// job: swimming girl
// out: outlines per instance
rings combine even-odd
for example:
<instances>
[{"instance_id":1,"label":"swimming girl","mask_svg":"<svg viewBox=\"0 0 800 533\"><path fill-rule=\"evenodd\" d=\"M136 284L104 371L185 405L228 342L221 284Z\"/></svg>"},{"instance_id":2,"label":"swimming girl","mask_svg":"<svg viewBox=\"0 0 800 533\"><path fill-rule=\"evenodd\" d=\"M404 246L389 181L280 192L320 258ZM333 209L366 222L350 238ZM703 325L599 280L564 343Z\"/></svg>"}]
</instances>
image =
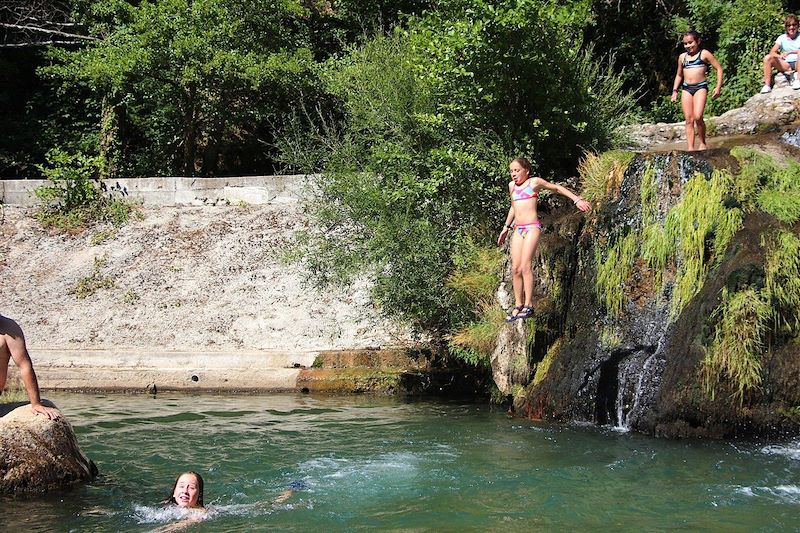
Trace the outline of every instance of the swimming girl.
<instances>
[{"instance_id":1,"label":"swimming girl","mask_svg":"<svg viewBox=\"0 0 800 533\"><path fill-rule=\"evenodd\" d=\"M498 238L498 245L502 247L510 230L513 230L510 247L512 267L512 282L515 299L515 306L505 320L510 321L531 317L533 313L533 297L534 279L532 267L532 260L537 247L542 227L537 214L537 200L539 191L545 189L558 193L570 199L580 211L587 212L591 210L591 204L565 187L547 181L540 177L531 176L531 165L526 158L516 158L508 165L512 180L508 185L511 203L503 229Z\"/></svg>"},{"instance_id":2,"label":"swimming girl","mask_svg":"<svg viewBox=\"0 0 800 533\"><path fill-rule=\"evenodd\" d=\"M172 494L161 503L166 505L173 504L181 507L195 509L205 511L203 496L203 492L204 484L203 479L197 472L189 471L179 475L176 480L173 486Z\"/></svg>"},{"instance_id":3,"label":"swimming girl","mask_svg":"<svg viewBox=\"0 0 800 533\"><path fill-rule=\"evenodd\" d=\"M189 510L190 514L180 521L170 524L156 530L159 533L165 533L180 530L191 524L202 520L208 512L204 505L204 483L201 475L193 471L189 471L179 475L173 486L172 494L160 503L167 506L174 505ZM276 497L271 503L276 504L282 503L293 495L295 489L303 488L303 483L298 481L292 483L289 488Z\"/></svg>"},{"instance_id":4,"label":"swimming girl","mask_svg":"<svg viewBox=\"0 0 800 533\"><path fill-rule=\"evenodd\" d=\"M180 530L203 519L208 510L204 507L204 498L203 494L204 484L202 476L195 472L189 471L179 475L175 481L171 495L164 499L161 503L166 506L175 505L191 512L186 517L179 521L164 526L155 530L158 533L167 533Z\"/></svg>"},{"instance_id":5,"label":"swimming girl","mask_svg":"<svg viewBox=\"0 0 800 533\"><path fill-rule=\"evenodd\" d=\"M800 49L800 35L798 35L798 18L794 15L790 15L785 18L784 25L786 32L778 37L769 53L763 59L764 85L760 91L762 94L771 92L772 88L772 69L774 68L783 73L788 77L794 72L791 85L792 89L800 89L800 81L797 74L797 64L798 52Z\"/></svg>"},{"instance_id":6,"label":"swimming girl","mask_svg":"<svg viewBox=\"0 0 800 533\"><path fill-rule=\"evenodd\" d=\"M685 120L687 147L689 151L695 151L695 133L700 138L699 149L706 150L705 126L703 115L708 95L708 84L706 76L709 66L713 66L717 74L716 85L712 94L713 99L720 95L723 81L723 70L720 64L711 52L700 48L700 35L693 29L683 34L683 45L686 51L679 56L677 63L677 71L674 82L671 98L673 102L677 100L679 89L681 93L681 102Z\"/></svg>"}]
</instances>

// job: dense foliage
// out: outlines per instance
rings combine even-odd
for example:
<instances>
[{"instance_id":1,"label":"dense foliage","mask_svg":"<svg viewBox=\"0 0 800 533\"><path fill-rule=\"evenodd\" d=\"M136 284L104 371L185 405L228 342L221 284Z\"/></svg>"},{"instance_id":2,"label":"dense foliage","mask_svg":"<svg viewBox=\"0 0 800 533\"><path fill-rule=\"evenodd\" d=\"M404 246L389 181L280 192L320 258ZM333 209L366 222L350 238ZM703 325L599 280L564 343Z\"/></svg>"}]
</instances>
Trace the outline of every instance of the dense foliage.
<instances>
[{"instance_id":1,"label":"dense foliage","mask_svg":"<svg viewBox=\"0 0 800 533\"><path fill-rule=\"evenodd\" d=\"M46 154L57 154L61 161L95 161L102 176L261 174L296 170L320 174L315 186L320 198L311 206L317 230L306 239L308 264L320 281L345 280L364 270L377 279L376 295L388 313L399 313L424 326L448 330L474 320L450 275L476 253L463 245L468 236L477 247L491 245L506 208L506 165L512 156L527 155L545 177L558 180L573 174L584 152L612 147L618 124L638 117L680 120L679 105L665 102L673 79L682 30L698 28L727 71L723 97L709 105L712 114L739 104L759 87L760 60L782 30L783 11L797 7L777 0L568 0L114 0L60 0L58 15L78 22L73 39L49 47L40 37L26 49L24 35L2 41L14 46L0 49L0 113L8 132L0 142L0 172L7 175L54 173Z\"/></svg>"},{"instance_id":2,"label":"dense foliage","mask_svg":"<svg viewBox=\"0 0 800 533\"><path fill-rule=\"evenodd\" d=\"M582 149L607 147L631 102L620 90L620 80L598 66L590 51L581 47L580 25L589 4L579 1L568 4L539 1L484 2L452 0L439 3L439 9L410 21L405 30L374 39L326 66L327 91L336 97L333 107L344 111L310 119L311 133L301 130L286 144L287 157L309 169L322 169L321 194L314 212L320 232L305 242L318 252L307 254L312 270L322 277L349 275L366 268L377 281L376 297L387 308L427 327L452 326L451 320L462 315L445 283L459 256L459 247L467 235L488 228L482 240L492 239L507 207L507 164L514 155L524 154L536 159L541 171L562 175L573 167Z\"/></svg>"},{"instance_id":3,"label":"dense foliage","mask_svg":"<svg viewBox=\"0 0 800 533\"><path fill-rule=\"evenodd\" d=\"M0 140L0 174L34 176L51 148L107 159L105 170L113 175L222 174L268 173L278 170L273 142L281 137L286 115L304 103L309 109L329 104L319 66L357 42L361 44L397 25L417 24L418 39L439 38L446 49L455 50L465 28L450 24L451 14L464 21L477 20L494 24L510 55L486 73L485 79L531 53L560 60L579 49L599 64L611 53L623 91L637 91L642 116L660 120L681 120L679 105L668 102L682 31L692 27L703 33L704 45L717 54L727 73L722 98L709 104L710 115L738 106L759 88L760 60L782 30L782 16L800 6L786 0L649 0L644 2L595 0L554 4L551 15L561 18L553 42L526 40L514 33L503 33L503 16L520 16L520 34L541 32L541 22L528 1L498 4L493 13L481 3L440 0L154 0L139 2L120 0L58 0L56 10L41 13L42 29L19 35L7 28L0 54L0 114L9 134ZM552 80L562 79L569 66L555 62L529 89L530 93L550 91L569 100L582 91L580 74L555 87ZM48 17L56 16L81 35L60 38L58 46L47 46ZM465 70L471 72L482 51L465 49L441 59L455 63L466 59ZM423 30L420 19L434 25L438 17L455 33L445 37ZM540 142L535 134L529 139L537 150L555 152L574 139L568 136L559 144ZM495 94L501 94L510 77L493 81ZM537 109L553 118L563 108L556 102L552 109ZM519 49L521 44L541 46L537 50ZM576 116L569 116L561 122L581 123ZM560 133L551 129L545 137L550 140ZM486 99L475 98L480 105L489 105ZM513 15L505 8L514 4Z\"/></svg>"}]
</instances>

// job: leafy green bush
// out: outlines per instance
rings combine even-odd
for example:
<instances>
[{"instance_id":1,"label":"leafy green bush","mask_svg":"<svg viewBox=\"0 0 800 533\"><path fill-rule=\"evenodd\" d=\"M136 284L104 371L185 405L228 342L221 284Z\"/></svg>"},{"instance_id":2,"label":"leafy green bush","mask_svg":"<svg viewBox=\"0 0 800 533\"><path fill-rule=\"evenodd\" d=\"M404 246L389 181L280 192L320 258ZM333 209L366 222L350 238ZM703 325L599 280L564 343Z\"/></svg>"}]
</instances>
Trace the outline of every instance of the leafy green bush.
<instances>
[{"instance_id":1,"label":"leafy green bush","mask_svg":"<svg viewBox=\"0 0 800 533\"><path fill-rule=\"evenodd\" d=\"M657 123L674 123L683 121L684 117L680 101L672 102L671 97L662 95L654 101L648 115L650 121Z\"/></svg>"},{"instance_id":2,"label":"leafy green bush","mask_svg":"<svg viewBox=\"0 0 800 533\"><path fill-rule=\"evenodd\" d=\"M322 173L315 185L321 193L309 205L315 226L304 241L307 263L317 280L345 280L364 270L376 280L375 296L388 312L398 314L423 327L448 330L473 311L459 308L470 303L455 299L445 282L455 269L458 246L469 235L488 245L493 243L507 209L507 164L516 155L529 155L545 176L573 170L581 148L598 149L610 144L632 101L627 93L619 93L619 80L580 44L580 27L585 21L586 3L577 1L559 5L541 0L526 2L440 1L437 10L409 20L406 29L378 36L327 65L322 75L333 104L297 115L295 124L309 128L291 133L282 145L284 161L302 170Z\"/></svg>"},{"instance_id":3,"label":"leafy green bush","mask_svg":"<svg viewBox=\"0 0 800 533\"><path fill-rule=\"evenodd\" d=\"M102 162L100 158L78 154L69 154L59 149L53 149L48 154L48 164L39 167L50 184L40 186L35 192L37 197L43 201L36 216L45 227L54 227L62 229L71 229L88 224L99 222L109 222L116 226L123 225L129 218L132 207L129 203L104 195L100 188L99 172Z\"/></svg>"},{"instance_id":4,"label":"leafy green bush","mask_svg":"<svg viewBox=\"0 0 800 533\"><path fill-rule=\"evenodd\" d=\"M498 335L505 321L505 314L496 303L494 296L501 282L503 255L501 250L495 246L489 247L480 246L472 238L466 237L454 252L455 271L447 279L447 287L457 304L451 309L450 318L454 332L449 338L449 345L451 354L470 363L488 365L489 359L495 347Z\"/></svg>"},{"instance_id":5,"label":"leafy green bush","mask_svg":"<svg viewBox=\"0 0 800 533\"><path fill-rule=\"evenodd\" d=\"M269 155L277 121L305 98L315 94L314 61L305 32L309 12L298 1L244 0L162 0L151 2L122 2L115 0L91 1L86 19L93 32L103 37L79 49L54 48L49 51L50 64L40 70L41 74L65 87L83 86L91 88L96 106L102 107L100 128L101 148L107 159L116 163L109 171L129 175L218 174L225 164L263 166L272 163Z\"/></svg>"}]
</instances>

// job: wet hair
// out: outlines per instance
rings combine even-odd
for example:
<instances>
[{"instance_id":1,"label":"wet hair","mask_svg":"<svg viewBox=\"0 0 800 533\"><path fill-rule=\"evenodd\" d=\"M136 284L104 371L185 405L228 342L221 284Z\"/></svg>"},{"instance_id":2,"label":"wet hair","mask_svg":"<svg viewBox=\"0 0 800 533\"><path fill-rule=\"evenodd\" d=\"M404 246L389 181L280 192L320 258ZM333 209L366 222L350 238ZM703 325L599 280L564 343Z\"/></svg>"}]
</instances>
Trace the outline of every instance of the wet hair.
<instances>
[{"instance_id":1,"label":"wet hair","mask_svg":"<svg viewBox=\"0 0 800 533\"><path fill-rule=\"evenodd\" d=\"M682 34L682 37L690 36L691 37L695 40L695 42L699 44L701 42L701 38L699 33L695 30L688 30Z\"/></svg>"},{"instance_id":2,"label":"wet hair","mask_svg":"<svg viewBox=\"0 0 800 533\"><path fill-rule=\"evenodd\" d=\"M791 14L785 18L784 22L784 26L788 25L790 22L795 24L796 25L800 24L800 20L795 15Z\"/></svg>"},{"instance_id":3,"label":"wet hair","mask_svg":"<svg viewBox=\"0 0 800 533\"><path fill-rule=\"evenodd\" d=\"M177 505L177 502L174 497L175 490L180 477L186 474L192 475L196 477L198 484L198 496L197 505L200 507L204 507L203 495L204 493L204 482L202 477L198 472L191 471L180 473L176 478L171 491L167 498L160 502L164 505L172 504Z\"/></svg>"},{"instance_id":4,"label":"wet hair","mask_svg":"<svg viewBox=\"0 0 800 533\"><path fill-rule=\"evenodd\" d=\"M520 157L513 159L511 163L517 163L521 166L528 171L529 174L532 174L532 166L528 159L527 159L523 157Z\"/></svg>"}]
</instances>

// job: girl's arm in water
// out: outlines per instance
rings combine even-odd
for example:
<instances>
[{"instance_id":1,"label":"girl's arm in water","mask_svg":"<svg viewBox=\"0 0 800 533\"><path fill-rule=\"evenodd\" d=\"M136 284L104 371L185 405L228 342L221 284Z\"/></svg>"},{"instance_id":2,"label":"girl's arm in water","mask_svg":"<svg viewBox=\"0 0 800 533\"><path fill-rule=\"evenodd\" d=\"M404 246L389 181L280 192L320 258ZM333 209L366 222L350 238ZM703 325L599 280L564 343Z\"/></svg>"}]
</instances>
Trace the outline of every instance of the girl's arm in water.
<instances>
[{"instance_id":1,"label":"girl's arm in water","mask_svg":"<svg viewBox=\"0 0 800 533\"><path fill-rule=\"evenodd\" d=\"M723 69L721 65L714 55L710 52L706 50L702 50L701 55L701 59L705 60L715 69L716 73L716 85L712 95L713 98L717 98L720 95L723 82Z\"/></svg>"},{"instance_id":2,"label":"girl's arm in water","mask_svg":"<svg viewBox=\"0 0 800 533\"><path fill-rule=\"evenodd\" d=\"M510 207L505 221L504 226L498 238L497 243L498 246L502 246L506 239L509 231L515 218L514 207L512 202ZM509 186L509 196L511 195L511 191L513 187L513 182L510 182L508 188Z\"/></svg>"},{"instance_id":3,"label":"girl's arm in water","mask_svg":"<svg viewBox=\"0 0 800 533\"><path fill-rule=\"evenodd\" d=\"M195 510L198 513L194 516L188 517L173 523L162 526L152 531L151 533L169 533L181 530L191 525L199 522L203 519L202 516L208 511L204 508L199 508Z\"/></svg>"},{"instance_id":4,"label":"girl's arm in water","mask_svg":"<svg viewBox=\"0 0 800 533\"><path fill-rule=\"evenodd\" d=\"M673 89L671 95L671 101L674 102L677 100L683 78L683 59L686 53L683 53L678 56L677 65L677 69L675 78L673 84Z\"/></svg>"},{"instance_id":5,"label":"girl's arm in water","mask_svg":"<svg viewBox=\"0 0 800 533\"><path fill-rule=\"evenodd\" d=\"M570 199L574 203L577 208L583 212L589 212L592 208L591 203L579 196L562 185L551 183L541 177L537 177L535 180L535 187L537 190L542 189L546 189L557 193Z\"/></svg>"}]
</instances>

